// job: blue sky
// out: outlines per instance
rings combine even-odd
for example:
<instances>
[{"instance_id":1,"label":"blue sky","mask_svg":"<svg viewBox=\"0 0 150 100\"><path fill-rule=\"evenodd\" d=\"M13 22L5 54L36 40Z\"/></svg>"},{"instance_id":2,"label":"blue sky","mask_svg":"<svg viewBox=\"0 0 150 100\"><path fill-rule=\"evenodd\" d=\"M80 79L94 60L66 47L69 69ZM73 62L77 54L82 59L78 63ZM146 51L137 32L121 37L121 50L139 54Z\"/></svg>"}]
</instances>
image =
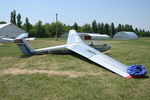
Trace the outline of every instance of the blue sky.
<instances>
[{"instance_id":1,"label":"blue sky","mask_svg":"<svg viewBox=\"0 0 150 100\"><path fill-rule=\"evenodd\" d=\"M98 22L110 23L113 22L117 26L119 23L124 24L130 24L134 27L142 28L146 30L150 30L150 0L1 0L0 3L1 4L0 9L0 21L4 21L9 22L10 18L10 12L14 10L14 8L18 14L19 12L22 16L22 20L24 23L25 17L29 17L30 23L35 24L38 20L42 20L44 24L45 23L48 22L50 23L54 21L55 21L55 14L58 13L58 20L68 25L71 25L75 23L73 22L77 22L80 26L86 23L91 23L94 19Z\"/></svg>"}]
</instances>

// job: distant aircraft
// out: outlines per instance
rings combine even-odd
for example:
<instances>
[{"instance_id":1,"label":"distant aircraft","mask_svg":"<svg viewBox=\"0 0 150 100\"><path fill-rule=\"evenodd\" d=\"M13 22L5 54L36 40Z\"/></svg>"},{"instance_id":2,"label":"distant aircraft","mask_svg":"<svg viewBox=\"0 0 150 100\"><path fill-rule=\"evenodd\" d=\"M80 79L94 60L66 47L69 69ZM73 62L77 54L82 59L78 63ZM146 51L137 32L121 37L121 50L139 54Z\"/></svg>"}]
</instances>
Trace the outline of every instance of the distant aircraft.
<instances>
[{"instance_id":1,"label":"distant aircraft","mask_svg":"<svg viewBox=\"0 0 150 100\"><path fill-rule=\"evenodd\" d=\"M0 42L15 42L15 40L23 38L25 38L25 40L35 40L35 37L27 38L29 36L25 33L23 33L18 36L19 37L13 38L4 38L7 36L0 36Z\"/></svg>"},{"instance_id":2,"label":"distant aircraft","mask_svg":"<svg viewBox=\"0 0 150 100\"><path fill-rule=\"evenodd\" d=\"M74 30L70 30L69 33L68 37L67 42L65 45L61 45L57 46L44 48L38 49L34 49L24 38L20 39L16 39L16 41L15 41L19 47L21 51L25 54L32 54L30 55L36 54L53 53L62 53L66 52L67 53L71 52L71 51L81 55L86 58L87 58L92 61L110 70L111 71L116 73L128 79L133 77L127 73L127 66L116 60L98 51L105 51L111 49L111 46L107 45L105 45L102 47L97 47L93 45L91 45L91 46L84 43L79 36L79 34Z\"/></svg>"}]
</instances>

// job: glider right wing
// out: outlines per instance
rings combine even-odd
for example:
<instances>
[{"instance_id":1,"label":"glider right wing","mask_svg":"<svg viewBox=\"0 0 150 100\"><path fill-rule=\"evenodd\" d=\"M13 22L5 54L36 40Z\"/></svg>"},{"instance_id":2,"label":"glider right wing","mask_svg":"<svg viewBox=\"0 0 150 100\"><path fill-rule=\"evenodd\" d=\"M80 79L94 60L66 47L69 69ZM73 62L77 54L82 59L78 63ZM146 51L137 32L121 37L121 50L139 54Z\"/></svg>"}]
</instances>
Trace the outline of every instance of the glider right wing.
<instances>
[{"instance_id":1,"label":"glider right wing","mask_svg":"<svg viewBox=\"0 0 150 100\"><path fill-rule=\"evenodd\" d=\"M74 31L73 30L69 32L69 36L68 39L69 41L67 41L68 45L68 47L67 48L72 51L83 56L96 63L110 70L111 71L116 73L126 78L131 78L131 77L127 72L127 66L112 58L100 52L93 48L92 48L89 46L83 43L84 42L80 39L78 38L80 38L78 34ZM72 39L71 43L70 43L70 39ZM72 38L75 37L75 39Z\"/></svg>"},{"instance_id":2,"label":"glider right wing","mask_svg":"<svg viewBox=\"0 0 150 100\"><path fill-rule=\"evenodd\" d=\"M116 60L115 60L112 58L94 49L89 46L88 46L85 44L80 43L78 44L73 44L67 47L68 49L81 55L98 64L118 74L124 77L128 78L130 76L127 72L127 66L123 64Z\"/></svg>"}]
</instances>

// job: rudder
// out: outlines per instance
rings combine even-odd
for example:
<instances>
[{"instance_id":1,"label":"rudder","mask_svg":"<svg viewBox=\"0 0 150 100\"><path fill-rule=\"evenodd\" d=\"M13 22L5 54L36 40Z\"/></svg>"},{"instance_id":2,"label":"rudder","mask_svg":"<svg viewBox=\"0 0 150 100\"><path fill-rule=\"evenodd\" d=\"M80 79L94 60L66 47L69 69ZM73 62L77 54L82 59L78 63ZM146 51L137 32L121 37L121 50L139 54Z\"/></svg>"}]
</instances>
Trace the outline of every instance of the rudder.
<instances>
[{"instance_id":1,"label":"rudder","mask_svg":"<svg viewBox=\"0 0 150 100\"><path fill-rule=\"evenodd\" d=\"M30 44L24 39L18 39L14 41L17 43L17 44L19 48L22 52L22 53L27 54L34 54L34 48L30 45L32 44Z\"/></svg>"},{"instance_id":2,"label":"rudder","mask_svg":"<svg viewBox=\"0 0 150 100\"><path fill-rule=\"evenodd\" d=\"M74 30L70 30L68 35L67 44L79 43L83 42L80 37L78 33Z\"/></svg>"}]
</instances>

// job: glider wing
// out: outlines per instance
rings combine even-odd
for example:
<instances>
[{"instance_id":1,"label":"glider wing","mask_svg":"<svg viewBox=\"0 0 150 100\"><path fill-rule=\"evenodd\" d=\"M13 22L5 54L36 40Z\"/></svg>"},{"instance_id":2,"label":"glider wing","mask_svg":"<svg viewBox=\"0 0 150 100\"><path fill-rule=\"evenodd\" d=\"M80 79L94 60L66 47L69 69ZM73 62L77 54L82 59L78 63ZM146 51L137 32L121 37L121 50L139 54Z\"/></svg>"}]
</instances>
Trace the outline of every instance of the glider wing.
<instances>
[{"instance_id":1,"label":"glider wing","mask_svg":"<svg viewBox=\"0 0 150 100\"><path fill-rule=\"evenodd\" d=\"M112 58L94 49L87 45L82 43L77 43L79 44L73 44L67 47L68 49L81 55L98 64L118 74L122 76L127 78L127 77L131 76L127 73L127 66Z\"/></svg>"},{"instance_id":2,"label":"glider wing","mask_svg":"<svg viewBox=\"0 0 150 100\"><path fill-rule=\"evenodd\" d=\"M96 63L116 73L124 77L129 78L130 76L127 72L127 67L129 67L116 60L104 54L89 46L84 43L81 39L79 35L75 30L71 30L69 33L68 39L67 42L67 46L68 44L67 48L72 51L83 56Z\"/></svg>"}]
</instances>

